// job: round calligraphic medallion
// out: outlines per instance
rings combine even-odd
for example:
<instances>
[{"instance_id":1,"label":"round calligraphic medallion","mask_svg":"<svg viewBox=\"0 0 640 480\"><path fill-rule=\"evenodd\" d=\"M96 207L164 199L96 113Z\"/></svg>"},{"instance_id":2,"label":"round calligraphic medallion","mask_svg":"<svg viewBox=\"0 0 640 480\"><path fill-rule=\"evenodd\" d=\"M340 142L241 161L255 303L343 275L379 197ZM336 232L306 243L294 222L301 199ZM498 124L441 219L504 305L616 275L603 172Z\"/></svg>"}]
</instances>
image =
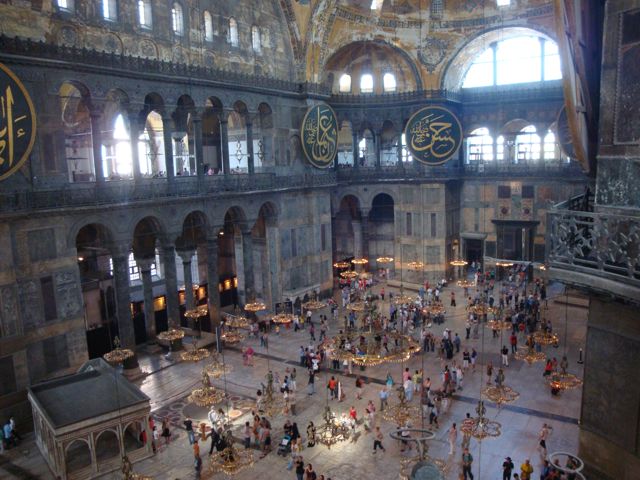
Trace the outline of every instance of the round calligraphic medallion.
<instances>
[{"instance_id":1,"label":"round calligraphic medallion","mask_svg":"<svg viewBox=\"0 0 640 480\"><path fill-rule=\"evenodd\" d=\"M302 147L306 157L312 165L318 168L326 168L331 165L337 153L338 141L338 125L337 118L333 110L328 105L320 104L310 108L303 119L301 130L301 135Z\"/></svg>"},{"instance_id":2,"label":"round calligraphic medallion","mask_svg":"<svg viewBox=\"0 0 640 480\"><path fill-rule=\"evenodd\" d=\"M7 178L16 172L27 160L35 142L36 126L35 110L31 99L25 87L12 71L0 62L0 180Z\"/></svg>"},{"instance_id":3,"label":"round calligraphic medallion","mask_svg":"<svg viewBox=\"0 0 640 480\"><path fill-rule=\"evenodd\" d=\"M451 159L457 152L462 142L462 129L459 120L452 112L445 108L437 106L429 106L421 109L412 116L406 125L405 134L407 146L414 159L427 165L440 165Z\"/></svg>"}]
</instances>

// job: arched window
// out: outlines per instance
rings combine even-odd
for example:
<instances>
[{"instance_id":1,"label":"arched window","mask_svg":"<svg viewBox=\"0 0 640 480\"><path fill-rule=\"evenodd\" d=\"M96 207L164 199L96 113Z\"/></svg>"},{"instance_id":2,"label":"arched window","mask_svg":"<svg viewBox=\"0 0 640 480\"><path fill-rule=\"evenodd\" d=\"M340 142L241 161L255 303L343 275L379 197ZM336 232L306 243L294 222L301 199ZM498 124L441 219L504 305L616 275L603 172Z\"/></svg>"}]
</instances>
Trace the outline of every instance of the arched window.
<instances>
[{"instance_id":1,"label":"arched window","mask_svg":"<svg viewBox=\"0 0 640 480\"><path fill-rule=\"evenodd\" d=\"M511 2L511 0L496 0L496 5L499 7L505 6L509 6Z\"/></svg>"},{"instance_id":2,"label":"arched window","mask_svg":"<svg viewBox=\"0 0 640 480\"><path fill-rule=\"evenodd\" d=\"M230 17L229 22L228 41L232 46L237 47L239 43L238 36L238 32L237 23L235 19Z\"/></svg>"},{"instance_id":3,"label":"arched window","mask_svg":"<svg viewBox=\"0 0 640 480\"><path fill-rule=\"evenodd\" d=\"M182 36L184 32L184 24L182 7L179 3L175 2L172 7L171 14L172 12L172 27L174 34L178 36Z\"/></svg>"},{"instance_id":4,"label":"arched window","mask_svg":"<svg viewBox=\"0 0 640 480\"><path fill-rule=\"evenodd\" d=\"M474 163L494 160L493 139L489 132L488 128L484 127L473 130L467 138L467 163Z\"/></svg>"},{"instance_id":5,"label":"arched window","mask_svg":"<svg viewBox=\"0 0 640 480\"><path fill-rule=\"evenodd\" d=\"M361 76L360 87L360 92L363 93L372 93L373 91L373 77L372 75L367 73L368 74L364 74Z\"/></svg>"},{"instance_id":6,"label":"arched window","mask_svg":"<svg viewBox=\"0 0 640 480\"><path fill-rule=\"evenodd\" d=\"M555 80L561 78L560 61L557 44L550 40L537 36L518 36L494 43L477 57L469 67L463 81L463 88L468 88Z\"/></svg>"},{"instance_id":7,"label":"arched window","mask_svg":"<svg viewBox=\"0 0 640 480\"><path fill-rule=\"evenodd\" d=\"M210 13L210 12L205 10L203 15L204 19L204 31L205 41L209 42L213 41L213 26L212 17Z\"/></svg>"},{"instance_id":8,"label":"arched window","mask_svg":"<svg viewBox=\"0 0 640 480\"><path fill-rule=\"evenodd\" d=\"M342 93L347 93L351 92L351 77L350 75L345 73L340 77L339 82L339 92Z\"/></svg>"},{"instance_id":9,"label":"arched window","mask_svg":"<svg viewBox=\"0 0 640 480\"><path fill-rule=\"evenodd\" d=\"M260 31L259 27L255 26L252 26L251 31L251 33L252 47L255 52L261 52L261 42Z\"/></svg>"},{"instance_id":10,"label":"arched window","mask_svg":"<svg viewBox=\"0 0 640 480\"><path fill-rule=\"evenodd\" d=\"M395 92L397 88L396 79L394 74L392 73L385 73L383 77L383 88L384 92Z\"/></svg>"},{"instance_id":11,"label":"arched window","mask_svg":"<svg viewBox=\"0 0 640 480\"><path fill-rule=\"evenodd\" d=\"M139 25L144 28L152 28L152 8L150 0L138 0L138 17Z\"/></svg>"},{"instance_id":12,"label":"arched window","mask_svg":"<svg viewBox=\"0 0 640 480\"><path fill-rule=\"evenodd\" d=\"M113 21L117 20L117 0L102 0L102 15L105 20Z\"/></svg>"},{"instance_id":13,"label":"arched window","mask_svg":"<svg viewBox=\"0 0 640 480\"><path fill-rule=\"evenodd\" d=\"M57 0L56 4L59 9L62 10L69 11L73 11L74 7L74 0Z\"/></svg>"},{"instance_id":14,"label":"arched window","mask_svg":"<svg viewBox=\"0 0 640 480\"><path fill-rule=\"evenodd\" d=\"M501 135L497 137L496 142L496 160L500 162L500 161L504 161L505 157L505 153L504 146L505 143L504 136Z\"/></svg>"},{"instance_id":15,"label":"arched window","mask_svg":"<svg viewBox=\"0 0 640 480\"><path fill-rule=\"evenodd\" d=\"M543 156L544 160L554 160L559 158L559 153L555 135L553 131L549 130L545 136L543 140Z\"/></svg>"},{"instance_id":16,"label":"arched window","mask_svg":"<svg viewBox=\"0 0 640 480\"><path fill-rule=\"evenodd\" d=\"M536 132L535 126L529 125L521 130L516 137L516 163L525 162L523 161L539 160L541 152L541 142L540 137Z\"/></svg>"}]
</instances>

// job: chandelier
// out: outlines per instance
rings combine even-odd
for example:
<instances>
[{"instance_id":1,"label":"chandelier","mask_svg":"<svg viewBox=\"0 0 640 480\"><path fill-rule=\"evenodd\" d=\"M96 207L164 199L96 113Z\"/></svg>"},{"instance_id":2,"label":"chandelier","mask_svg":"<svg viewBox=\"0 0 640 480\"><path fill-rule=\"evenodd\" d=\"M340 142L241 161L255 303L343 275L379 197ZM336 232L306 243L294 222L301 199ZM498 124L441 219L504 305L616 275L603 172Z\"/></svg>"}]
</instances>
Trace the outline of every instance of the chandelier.
<instances>
[{"instance_id":1,"label":"chandelier","mask_svg":"<svg viewBox=\"0 0 640 480\"><path fill-rule=\"evenodd\" d=\"M337 335L330 340L333 358L342 361L350 361L359 366L374 366L386 363L400 363L408 360L412 354L420 351L420 344L409 336L394 332L370 331L365 333L350 332ZM386 334L387 340L387 345L383 345L383 338Z\"/></svg>"},{"instance_id":2,"label":"chandelier","mask_svg":"<svg viewBox=\"0 0 640 480\"><path fill-rule=\"evenodd\" d=\"M519 347L514 356L515 358L526 362L529 364L540 361L545 361L546 357L545 353L541 352L536 352L533 347Z\"/></svg>"},{"instance_id":3,"label":"chandelier","mask_svg":"<svg viewBox=\"0 0 640 480\"><path fill-rule=\"evenodd\" d=\"M420 409L417 407L409 404L406 399L404 388L400 387L398 390L398 402L389 406L383 410L382 415L384 419L397 425L403 426L406 425L407 421L413 418L416 418L420 416Z\"/></svg>"},{"instance_id":4,"label":"chandelier","mask_svg":"<svg viewBox=\"0 0 640 480\"><path fill-rule=\"evenodd\" d=\"M327 405L325 409L324 418L324 423L316 428L316 442L325 446L329 449L334 445L340 442L346 441L349 437L350 433L350 428L346 425L336 419L335 414L331 411L329 406Z\"/></svg>"},{"instance_id":5,"label":"chandelier","mask_svg":"<svg viewBox=\"0 0 640 480\"><path fill-rule=\"evenodd\" d=\"M431 304L426 306L422 308L422 312L425 314L430 314L434 316L440 315L445 313L445 308L443 304L441 303L433 303Z\"/></svg>"},{"instance_id":6,"label":"chandelier","mask_svg":"<svg viewBox=\"0 0 640 480\"><path fill-rule=\"evenodd\" d=\"M486 322L485 326L490 329L495 331L504 330L511 330L513 327L512 323L508 321L494 320L490 320Z\"/></svg>"},{"instance_id":7,"label":"chandelier","mask_svg":"<svg viewBox=\"0 0 640 480\"><path fill-rule=\"evenodd\" d=\"M108 363L115 364L120 364L130 358L134 356L134 352L130 349L124 349L120 348L121 343L119 338L120 337L116 336L113 342L114 346L113 350L103 355L103 357Z\"/></svg>"},{"instance_id":8,"label":"chandelier","mask_svg":"<svg viewBox=\"0 0 640 480\"><path fill-rule=\"evenodd\" d=\"M244 306L245 311L252 312L257 312L266 310L267 308L265 304L261 302L252 302L248 303Z\"/></svg>"},{"instance_id":9,"label":"chandelier","mask_svg":"<svg viewBox=\"0 0 640 480\"><path fill-rule=\"evenodd\" d=\"M460 287L465 288L470 288L474 286L474 282L470 281L465 279L466 280L461 280L457 281L457 285Z\"/></svg>"},{"instance_id":10,"label":"chandelier","mask_svg":"<svg viewBox=\"0 0 640 480\"><path fill-rule=\"evenodd\" d=\"M512 388L505 385L493 385L483 388L482 394L490 400L499 406L505 403L509 403L518 399L520 394Z\"/></svg>"},{"instance_id":11,"label":"chandelier","mask_svg":"<svg viewBox=\"0 0 640 480\"><path fill-rule=\"evenodd\" d=\"M241 342L245 338L243 334L234 330L230 330L222 333L221 337L220 337L222 341L228 344L235 344Z\"/></svg>"},{"instance_id":12,"label":"chandelier","mask_svg":"<svg viewBox=\"0 0 640 480\"><path fill-rule=\"evenodd\" d=\"M258 410L269 417L273 417L283 413L285 405L283 399L275 393L274 386L274 381L272 372L269 370L266 376L267 385L261 384L263 395L262 399L259 403Z\"/></svg>"},{"instance_id":13,"label":"chandelier","mask_svg":"<svg viewBox=\"0 0 640 480\"><path fill-rule=\"evenodd\" d=\"M424 263L419 261L412 261L407 264L409 268L414 269L420 269L424 267Z\"/></svg>"},{"instance_id":14,"label":"chandelier","mask_svg":"<svg viewBox=\"0 0 640 480\"><path fill-rule=\"evenodd\" d=\"M173 342L184 338L185 334L183 330L177 329L172 327L169 330L162 332L157 335L157 338L164 341Z\"/></svg>"},{"instance_id":15,"label":"chandelier","mask_svg":"<svg viewBox=\"0 0 640 480\"><path fill-rule=\"evenodd\" d=\"M392 257L383 256L381 257L376 258L376 262L380 264L384 264L391 263L394 261L394 258Z\"/></svg>"},{"instance_id":16,"label":"chandelier","mask_svg":"<svg viewBox=\"0 0 640 480\"><path fill-rule=\"evenodd\" d=\"M496 266L506 268L511 267L515 264L512 262L502 261L498 261L497 263L496 261Z\"/></svg>"},{"instance_id":17,"label":"chandelier","mask_svg":"<svg viewBox=\"0 0 640 480\"><path fill-rule=\"evenodd\" d=\"M339 274L342 278L349 279L353 278L358 277L359 274L357 272L353 271L344 271L346 272L342 272Z\"/></svg>"},{"instance_id":18,"label":"chandelier","mask_svg":"<svg viewBox=\"0 0 640 480\"><path fill-rule=\"evenodd\" d=\"M201 317L204 316L208 315L208 305L204 304L206 305L201 305L193 309L192 309L185 311L185 317L191 319L196 320Z\"/></svg>"},{"instance_id":19,"label":"chandelier","mask_svg":"<svg viewBox=\"0 0 640 480\"><path fill-rule=\"evenodd\" d=\"M462 259L455 259L451 261L450 260L450 265L458 267L465 266L469 263L468 262Z\"/></svg>"},{"instance_id":20,"label":"chandelier","mask_svg":"<svg viewBox=\"0 0 640 480\"><path fill-rule=\"evenodd\" d=\"M334 262L333 266L338 269L344 269L350 267L350 263L348 262L343 261L339 261L335 263Z\"/></svg>"},{"instance_id":21,"label":"chandelier","mask_svg":"<svg viewBox=\"0 0 640 480\"><path fill-rule=\"evenodd\" d=\"M410 296L402 293L398 295L394 295L393 299L393 303L396 305L401 305L413 303L415 300L415 296Z\"/></svg>"},{"instance_id":22,"label":"chandelier","mask_svg":"<svg viewBox=\"0 0 640 480\"><path fill-rule=\"evenodd\" d=\"M555 372L550 375L548 381L549 387L559 390L564 390L577 388L581 386L583 382L580 378L573 374L565 372Z\"/></svg>"},{"instance_id":23,"label":"chandelier","mask_svg":"<svg viewBox=\"0 0 640 480\"><path fill-rule=\"evenodd\" d=\"M539 330L533 333L533 338L536 343L543 345L558 345L559 341L559 336L553 332Z\"/></svg>"},{"instance_id":24,"label":"chandelier","mask_svg":"<svg viewBox=\"0 0 640 480\"><path fill-rule=\"evenodd\" d=\"M495 421L490 420L485 417L486 409L484 405L484 401L480 400L476 409L477 417L468 418L462 421L460 429L463 433L479 440L489 437L498 437L501 433L501 424Z\"/></svg>"},{"instance_id":25,"label":"chandelier","mask_svg":"<svg viewBox=\"0 0 640 480\"><path fill-rule=\"evenodd\" d=\"M188 401L202 407L208 407L223 402L226 396L225 392L218 390L212 386L209 376L205 368L202 372L202 387L194 390L188 398Z\"/></svg>"},{"instance_id":26,"label":"chandelier","mask_svg":"<svg viewBox=\"0 0 640 480\"><path fill-rule=\"evenodd\" d=\"M210 353L208 349L204 348L194 348L188 351L182 352L181 357L183 361L187 361L198 362L209 357Z\"/></svg>"},{"instance_id":27,"label":"chandelier","mask_svg":"<svg viewBox=\"0 0 640 480\"><path fill-rule=\"evenodd\" d=\"M293 322L296 317L295 315L287 313L281 313L272 316L271 319L274 323L279 324L288 324Z\"/></svg>"},{"instance_id":28,"label":"chandelier","mask_svg":"<svg viewBox=\"0 0 640 480\"><path fill-rule=\"evenodd\" d=\"M350 261L355 265L364 265L368 263L369 262L368 259L364 258L355 258Z\"/></svg>"},{"instance_id":29,"label":"chandelier","mask_svg":"<svg viewBox=\"0 0 640 480\"><path fill-rule=\"evenodd\" d=\"M478 303L467 307L469 311L475 314L480 316L484 316L490 314L496 314L499 309L492 307L485 303Z\"/></svg>"},{"instance_id":30,"label":"chandelier","mask_svg":"<svg viewBox=\"0 0 640 480\"><path fill-rule=\"evenodd\" d=\"M250 324L247 318L243 316L239 316L225 315L224 319L224 323L225 327L230 328L238 329L240 328L244 329L248 328Z\"/></svg>"},{"instance_id":31,"label":"chandelier","mask_svg":"<svg viewBox=\"0 0 640 480\"><path fill-rule=\"evenodd\" d=\"M318 310L323 308L327 305L324 303L314 299L306 302L302 304L303 309L308 310Z\"/></svg>"},{"instance_id":32,"label":"chandelier","mask_svg":"<svg viewBox=\"0 0 640 480\"><path fill-rule=\"evenodd\" d=\"M226 448L221 451L217 452L210 456L209 471L212 475L219 473L223 473L229 476L235 475L254 464L254 456L251 449L237 449L234 445L234 441L230 430L226 432L225 439Z\"/></svg>"},{"instance_id":33,"label":"chandelier","mask_svg":"<svg viewBox=\"0 0 640 480\"><path fill-rule=\"evenodd\" d=\"M212 362L206 365L204 369L209 376L213 378L219 378L231 372L232 370L232 366L226 364L219 354L215 352L212 359Z\"/></svg>"},{"instance_id":34,"label":"chandelier","mask_svg":"<svg viewBox=\"0 0 640 480\"><path fill-rule=\"evenodd\" d=\"M366 302L362 301L358 301L356 302L352 302L347 305L347 310L350 310L356 312L363 312L367 309L367 305Z\"/></svg>"}]
</instances>

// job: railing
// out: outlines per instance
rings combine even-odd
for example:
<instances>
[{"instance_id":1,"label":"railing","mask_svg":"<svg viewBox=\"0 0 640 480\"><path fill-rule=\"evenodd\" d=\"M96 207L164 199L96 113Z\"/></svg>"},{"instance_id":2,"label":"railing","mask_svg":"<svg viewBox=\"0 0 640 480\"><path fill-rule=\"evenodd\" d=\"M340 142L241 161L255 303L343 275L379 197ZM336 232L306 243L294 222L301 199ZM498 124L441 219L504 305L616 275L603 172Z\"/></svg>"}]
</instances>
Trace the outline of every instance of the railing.
<instances>
[{"instance_id":1,"label":"railing","mask_svg":"<svg viewBox=\"0 0 640 480\"><path fill-rule=\"evenodd\" d=\"M324 172L319 174L302 174L286 176L277 176L271 173L248 175L240 175L192 177L176 177L174 185L170 185L166 178L144 179L137 183L133 181L112 181L99 185L95 183L77 184L70 184L58 189L32 190L0 194L0 212L8 212L116 204L184 197L204 197L219 196L234 192L273 191L314 187L332 186L336 184L336 172Z\"/></svg>"},{"instance_id":2,"label":"railing","mask_svg":"<svg viewBox=\"0 0 640 480\"><path fill-rule=\"evenodd\" d=\"M469 163L464 165L464 170L465 174L475 175L498 176L526 176L567 175L571 176L576 175L584 175L584 173L576 162L566 162L558 160L548 161L541 161L523 162L515 164L511 163L492 162L478 163Z\"/></svg>"},{"instance_id":3,"label":"railing","mask_svg":"<svg viewBox=\"0 0 640 480\"><path fill-rule=\"evenodd\" d=\"M461 90L460 95L461 101L465 104L495 102L502 103L518 101L562 99L563 95L562 83L559 79L558 81L550 81L527 84L517 84L505 86L470 88Z\"/></svg>"},{"instance_id":4,"label":"railing","mask_svg":"<svg viewBox=\"0 0 640 480\"><path fill-rule=\"evenodd\" d=\"M421 101L427 99L438 100L442 101L446 100L459 102L461 98L460 93L448 90L432 89L434 90L423 90L378 94L333 94L328 102L333 105L372 104L396 104L406 102Z\"/></svg>"},{"instance_id":5,"label":"railing","mask_svg":"<svg viewBox=\"0 0 640 480\"><path fill-rule=\"evenodd\" d=\"M378 168L374 167L362 167L354 168L352 167L340 168L337 173L338 182L361 182L363 183L372 182L406 180L423 180L431 178L437 178L441 179L446 178L459 177L461 173L460 169L456 167L449 167L439 166L435 167L419 166L417 167L411 164L400 166L387 166Z\"/></svg>"},{"instance_id":6,"label":"railing","mask_svg":"<svg viewBox=\"0 0 640 480\"><path fill-rule=\"evenodd\" d=\"M640 216L623 215L608 213L593 213L589 192L586 198L583 194L557 206L547 214L547 259L552 268L586 274L617 282L626 286L640 287Z\"/></svg>"}]
</instances>

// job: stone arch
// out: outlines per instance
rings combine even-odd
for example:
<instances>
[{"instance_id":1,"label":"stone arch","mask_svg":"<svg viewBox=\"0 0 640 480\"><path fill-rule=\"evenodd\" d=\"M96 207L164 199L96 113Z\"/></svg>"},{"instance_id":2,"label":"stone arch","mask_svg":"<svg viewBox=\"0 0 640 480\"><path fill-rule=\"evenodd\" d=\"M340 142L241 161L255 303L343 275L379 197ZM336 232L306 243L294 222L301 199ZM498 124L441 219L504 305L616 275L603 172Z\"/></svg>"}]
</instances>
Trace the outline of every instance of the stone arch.
<instances>
[{"instance_id":1,"label":"stone arch","mask_svg":"<svg viewBox=\"0 0 640 480\"><path fill-rule=\"evenodd\" d=\"M353 197L355 200L354 206L355 204L358 211L366 203L358 192L353 190L346 190L342 192L341 191L339 196L333 197L336 199L335 208L336 214L338 210L340 210L347 197Z\"/></svg>"},{"instance_id":2,"label":"stone arch","mask_svg":"<svg viewBox=\"0 0 640 480\"><path fill-rule=\"evenodd\" d=\"M136 220L131 229L133 233L132 238L132 247L135 255L147 258L155 255L155 251L158 241L165 241L169 240L166 229L162 222L155 216L144 216Z\"/></svg>"},{"instance_id":3,"label":"stone arch","mask_svg":"<svg viewBox=\"0 0 640 480\"><path fill-rule=\"evenodd\" d=\"M123 430L123 440L124 452L127 453L137 450L144 447L145 443L141 439L141 434L144 430L144 423L138 420L136 420L127 424ZM147 438L147 442L151 440L150 438Z\"/></svg>"},{"instance_id":4,"label":"stone arch","mask_svg":"<svg viewBox=\"0 0 640 480\"><path fill-rule=\"evenodd\" d=\"M107 429L96 434L94 443L95 445L95 456L98 464L108 461L114 458L118 458L121 454L120 442L118 432L113 429Z\"/></svg>"},{"instance_id":5,"label":"stone arch","mask_svg":"<svg viewBox=\"0 0 640 480\"><path fill-rule=\"evenodd\" d=\"M65 471L69 474L73 474L91 466L92 462L91 449L88 441L82 437L71 441L64 447Z\"/></svg>"},{"instance_id":6,"label":"stone arch","mask_svg":"<svg viewBox=\"0 0 640 480\"><path fill-rule=\"evenodd\" d=\"M546 31L540 27L534 27L529 25L526 27L521 26L505 27L499 26L483 30L467 38L451 56L444 67L441 82L441 89L458 91L462 86L463 80L468 68L475 58L485 50L493 42L523 35L532 35L544 37L555 42L554 34Z\"/></svg>"},{"instance_id":7,"label":"stone arch","mask_svg":"<svg viewBox=\"0 0 640 480\"><path fill-rule=\"evenodd\" d=\"M182 223L181 235L176 242L176 247L192 248L206 241L207 232L209 223L208 219L205 213L199 210L193 210L186 215Z\"/></svg>"},{"instance_id":8,"label":"stone arch","mask_svg":"<svg viewBox=\"0 0 640 480\"><path fill-rule=\"evenodd\" d=\"M369 196L370 200L368 203L369 207L373 209L373 203L375 199L378 195L388 195L393 202L394 206L398 204L399 202L397 198L399 195L398 193L386 187L374 187L371 191Z\"/></svg>"}]
</instances>

